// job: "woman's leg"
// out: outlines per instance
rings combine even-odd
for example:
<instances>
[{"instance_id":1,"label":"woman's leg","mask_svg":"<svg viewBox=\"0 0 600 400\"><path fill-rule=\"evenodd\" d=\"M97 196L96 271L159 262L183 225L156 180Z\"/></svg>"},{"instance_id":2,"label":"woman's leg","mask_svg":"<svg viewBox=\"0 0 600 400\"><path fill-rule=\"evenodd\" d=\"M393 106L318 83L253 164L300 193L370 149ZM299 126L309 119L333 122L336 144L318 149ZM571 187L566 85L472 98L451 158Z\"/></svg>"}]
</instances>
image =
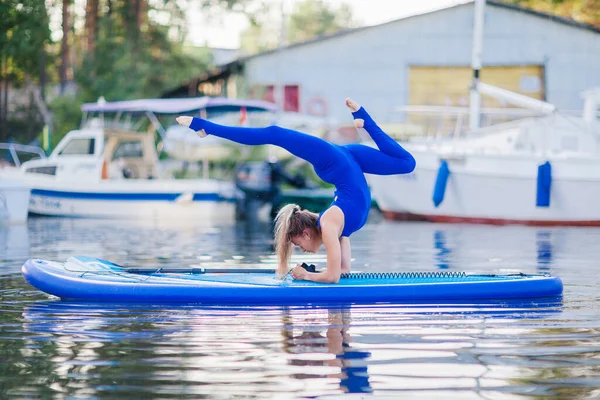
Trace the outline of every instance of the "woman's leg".
<instances>
[{"instance_id":1,"label":"woman's leg","mask_svg":"<svg viewBox=\"0 0 600 400\"><path fill-rule=\"evenodd\" d=\"M361 168L364 173L380 175L389 175L410 173L415 169L416 163L413 157L407 152L408 156L402 158L391 156L377 149L361 144L350 144L344 145L350 152Z\"/></svg>"},{"instance_id":2,"label":"woman's leg","mask_svg":"<svg viewBox=\"0 0 600 400\"><path fill-rule=\"evenodd\" d=\"M413 156L382 130L375 122L365 109L355 102L348 98L346 104L352 113L355 120L355 127L364 127L378 147L379 150L360 144L350 144L345 146L351 153L360 165L363 172L372 174L385 175L409 173L413 171L416 163Z\"/></svg>"},{"instance_id":3,"label":"woman's leg","mask_svg":"<svg viewBox=\"0 0 600 400\"><path fill-rule=\"evenodd\" d=\"M278 146L303 159L315 166L319 164L323 165L330 162L332 157L337 154L335 147L330 143L320 138L289 129L273 126L261 128L233 127L216 124L200 118L193 118L189 127L195 131L203 130L208 134L216 136L246 145L264 145L269 144Z\"/></svg>"},{"instance_id":4,"label":"woman's leg","mask_svg":"<svg viewBox=\"0 0 600 400\"><path fill-rule=\"evenodd\" d=\"M412 155L401 146L381 129L363 107L360 107L360 109L352 113L354 119L362 119L364 122L364 128L369 134L378 147L380 151L390 156L398 158L412 158Z\"/></svg>"}]
</instances>

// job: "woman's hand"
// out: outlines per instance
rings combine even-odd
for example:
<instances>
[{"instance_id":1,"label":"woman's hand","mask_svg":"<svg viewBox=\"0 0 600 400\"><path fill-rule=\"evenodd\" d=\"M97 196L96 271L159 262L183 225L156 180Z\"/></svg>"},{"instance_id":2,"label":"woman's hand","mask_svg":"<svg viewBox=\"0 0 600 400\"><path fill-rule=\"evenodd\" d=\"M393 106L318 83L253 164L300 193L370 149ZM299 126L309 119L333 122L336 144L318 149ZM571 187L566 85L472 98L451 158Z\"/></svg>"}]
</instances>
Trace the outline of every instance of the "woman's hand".
<instances>
[{"instance_id":1,"label":"woman's hand","mask_svg":"<svg viewBox=\"0 0 600 400\"><path fill-rule=\"evenodd\" d=\"M292 278L296 280L307 280L307 279L309 272L299 264L298 264L292 269L291 274Z\"/></svg>"}]
</instances>

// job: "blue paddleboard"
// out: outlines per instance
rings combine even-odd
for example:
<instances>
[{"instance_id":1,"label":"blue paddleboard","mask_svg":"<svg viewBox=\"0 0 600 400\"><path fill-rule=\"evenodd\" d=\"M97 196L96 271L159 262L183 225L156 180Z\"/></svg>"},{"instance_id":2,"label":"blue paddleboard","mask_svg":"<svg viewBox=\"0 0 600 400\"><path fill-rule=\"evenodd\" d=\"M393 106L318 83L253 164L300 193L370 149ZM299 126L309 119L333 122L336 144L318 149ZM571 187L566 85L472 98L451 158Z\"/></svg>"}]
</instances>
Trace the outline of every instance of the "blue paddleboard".
<instances>
[{"instance_id":1,"label":"blue paddleboard","mask_svg":"<svg viewBox=\"0 0 600 400\"><path fill-rule=\"evenodd\" d=\"M21 269L26 281L39 290L66 300L109 302L176 302L222 304L264 304L301 303L305 304L326 303L364 303L418 301L431 301L533 298L558 296L562 294L563 285L559 278L547 275L477 275L458 272L378 272L344 274L337 285L294 280L289 276L283 280L277 279L273 270L214 271L198 268L154 269L126 268L108 261L90 257L79 256L70 258L64 263L34 259L28 260Z\"/></svg>"}]
</instances>

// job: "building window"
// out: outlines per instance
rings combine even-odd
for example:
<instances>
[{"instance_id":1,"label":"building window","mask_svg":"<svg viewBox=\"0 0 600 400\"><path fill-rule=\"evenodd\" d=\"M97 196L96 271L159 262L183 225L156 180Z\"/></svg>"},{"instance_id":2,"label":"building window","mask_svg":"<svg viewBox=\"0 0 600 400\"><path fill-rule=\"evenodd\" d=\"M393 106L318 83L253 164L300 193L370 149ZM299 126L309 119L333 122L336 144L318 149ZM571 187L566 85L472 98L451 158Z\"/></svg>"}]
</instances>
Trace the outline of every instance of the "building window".
<instances>
[{"instance_id":1,"label":"building window","mask_svg":"<svg viewBox=\"0 0 600 400\"><path fill-rule=\"evenodd\" d=\"M285 112L286 111L299 112L299 85L286 85L284 88L284 103L283 107Z\"/></svg>"},{"instance_id":2,"label":"building window","mask_svg":"<svg viewBox=\"0 0 600 400\"><path fill-rule=\"evenodd\" d=\"M275 103L274 90L274 85L266 85L264 88L263 100Z\"/></svg>"}]
</instances>

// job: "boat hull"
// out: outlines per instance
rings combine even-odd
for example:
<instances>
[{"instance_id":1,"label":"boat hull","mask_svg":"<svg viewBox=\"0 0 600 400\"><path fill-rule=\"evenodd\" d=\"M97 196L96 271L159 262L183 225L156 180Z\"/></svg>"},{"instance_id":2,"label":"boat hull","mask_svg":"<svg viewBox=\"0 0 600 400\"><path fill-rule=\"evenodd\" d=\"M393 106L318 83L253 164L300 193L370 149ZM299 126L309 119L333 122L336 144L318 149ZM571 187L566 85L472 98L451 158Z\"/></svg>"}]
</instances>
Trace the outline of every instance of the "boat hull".
<instances>
[{"instance_id":1,"label":"boat hull","mask_svg":"<svg viewBox=\"0 0 600 400\"><path fill-rule=\"evenodd\" d=\"M17 181L0 180L0 224L24 223L27 219L28 213L28 205L30 197L30 189L25 185Z\"/></svg>"},{"instance_id":2,"label":"boat hull","mask_svg":"<svg viewBox=\"0 0 600 400\"><path fill-rule=\"evenodd\" d=\"M548 226L558 225L575 226L600 226L600 160L589 158L547 158L531 156L480 154L474 154L451 158L431 152L411 150L417 162L417 169L411 174L386 177L372 176L370 182L374 197L386 218L400 220L425 220L437 222L462 222L492 224L518 224ZM552 165L552 178L549 207L537 206L538 167L547 161ZM446 184L442 202L436 207L433 197L441 161L446 159L450 172Z\"/></svg>"},{"instance_id":3,"label":"boat hull","mask_svg":"<svg viewBox=\"0 0 600 400\"><path fill-rule=\"evenodd\" d=\"M235 215L236 190L233 185L225 182L206 180L150 181L101 182L94 184L82 185L62 184L58 182L48 184L37 181L31 182L31 197L29 201L29 213L48 216L69 217L135 219L145 218L160 219L174 219L197 218L216 220L233 219Z\"/></svg>"}]
</instances>

